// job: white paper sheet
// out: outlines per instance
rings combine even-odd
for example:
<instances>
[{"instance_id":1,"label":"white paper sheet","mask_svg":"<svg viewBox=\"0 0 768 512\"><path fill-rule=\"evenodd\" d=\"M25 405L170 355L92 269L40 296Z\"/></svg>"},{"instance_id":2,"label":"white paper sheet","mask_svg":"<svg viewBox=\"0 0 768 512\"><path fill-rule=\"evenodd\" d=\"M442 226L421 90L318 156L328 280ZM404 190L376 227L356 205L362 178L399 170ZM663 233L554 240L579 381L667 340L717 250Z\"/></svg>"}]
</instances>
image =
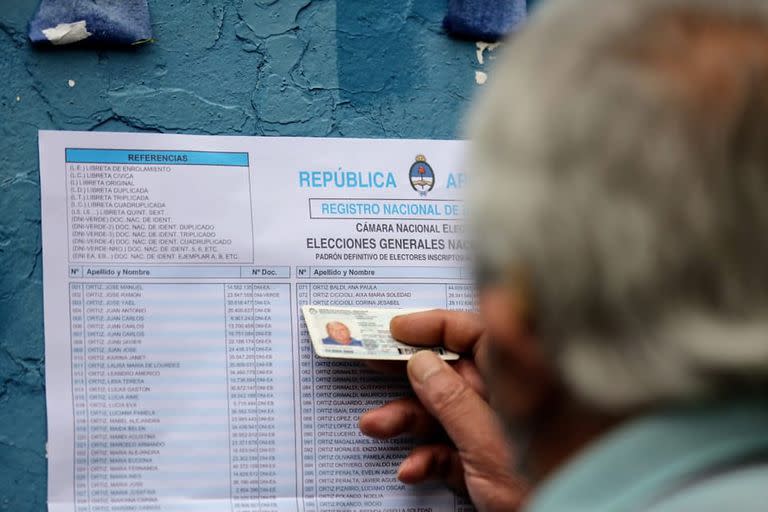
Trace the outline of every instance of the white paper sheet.
<instances>
[{"instance_id":1,"label":"white paper sheet","mask_svg":"<svg viewBox=\"0 0 768 512\"><path fill-rule=\"evenodd\" d=\"M449 141L225 137L40 131L49 471L49 511L319 511L324 510L421 511L469 510L469 506L438 486L405 487L394 478L398 464L413 444L408 438L386 443L365 438L357 429L358 414L406 392L402 381L372 374L359 363L315 359L299 310L303 304L367 307L472 309L475 300L466 269L461 232L464 143Z\"/></svg>"}]
</instances>

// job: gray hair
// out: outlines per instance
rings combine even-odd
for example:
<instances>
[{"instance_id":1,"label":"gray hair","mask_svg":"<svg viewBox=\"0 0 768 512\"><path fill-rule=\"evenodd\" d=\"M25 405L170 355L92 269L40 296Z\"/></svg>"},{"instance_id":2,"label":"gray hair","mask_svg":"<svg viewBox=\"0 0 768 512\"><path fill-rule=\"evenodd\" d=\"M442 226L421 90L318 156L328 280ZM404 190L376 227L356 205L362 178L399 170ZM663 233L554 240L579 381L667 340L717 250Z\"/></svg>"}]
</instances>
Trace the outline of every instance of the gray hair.
<instances>
[{"instance_id":1,"label":"gray hair","mask_svg":"<svg viewBox=\"0 0 768 512\"><path fill-rule=\"evenodd\" d=\"M734 33L755 33L768 42L768 3L763 0L549 0L508 45L470 122L470 215L477 261L499 275L511 268L524 271L532 286L537 328L571 389L603 408L625 408L666 400L692 399L717 393L736 383L748 385L768 381L768 56L768 44L761 47L765 55L712 55L697 40L710 27L730 27Z\"/></svg>"}]
</instances>

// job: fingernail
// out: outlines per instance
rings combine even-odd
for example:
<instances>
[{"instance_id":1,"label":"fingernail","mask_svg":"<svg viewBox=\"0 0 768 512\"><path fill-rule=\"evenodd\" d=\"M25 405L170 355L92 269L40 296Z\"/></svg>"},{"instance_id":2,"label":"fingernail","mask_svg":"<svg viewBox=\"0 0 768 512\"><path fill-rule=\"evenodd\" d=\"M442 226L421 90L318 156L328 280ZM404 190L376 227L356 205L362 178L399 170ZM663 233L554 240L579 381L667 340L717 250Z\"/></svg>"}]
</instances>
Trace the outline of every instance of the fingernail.
<instances>
[{"instance_id":1,"label":"fingernail","mask_svg":"<svg viewBox=\"0 0 768 512\"><path fill-rule=\"evenodd\" d=\"M442 369L444 364L441 358L429 350L421 350L412 356L408 363L408 371L418 383L423 383L433 375Z\"/></svg>"}]
</instances>

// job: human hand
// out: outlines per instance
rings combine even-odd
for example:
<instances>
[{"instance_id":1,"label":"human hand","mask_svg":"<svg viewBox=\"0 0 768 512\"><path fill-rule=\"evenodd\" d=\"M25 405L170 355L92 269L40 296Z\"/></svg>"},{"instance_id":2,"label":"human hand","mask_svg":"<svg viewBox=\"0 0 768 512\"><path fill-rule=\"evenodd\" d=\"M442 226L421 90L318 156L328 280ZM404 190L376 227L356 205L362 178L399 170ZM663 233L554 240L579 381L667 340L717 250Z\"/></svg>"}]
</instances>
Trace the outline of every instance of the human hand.
<instances>
[{"instance_id":1,"label":"human hand","mask_svg":"<svg viewBox=\"0 0 768 512\"><path fill-rule=\"evenodd\" d=\"M469 357L451 366L430 351L421 351L414 355L407 364L407 374L416 396L397 400L365 413L360 420L361 432L372 437L387 439L407 433L432 442L416 447L401 464L397 477L405 483L415 484L434 479L441 480L457 492L467 494L480 511L513 511L519 509L527 495L528 484L513 472L514 454L499 419L487 402L485 388L481 376L487 351L483 324L477 314L435 310L397 317L392 320L391 329L395 338L414 345L429 346L440 345ZM448 441L434 442L447 437Z\"/></svg>"}]
</instances>

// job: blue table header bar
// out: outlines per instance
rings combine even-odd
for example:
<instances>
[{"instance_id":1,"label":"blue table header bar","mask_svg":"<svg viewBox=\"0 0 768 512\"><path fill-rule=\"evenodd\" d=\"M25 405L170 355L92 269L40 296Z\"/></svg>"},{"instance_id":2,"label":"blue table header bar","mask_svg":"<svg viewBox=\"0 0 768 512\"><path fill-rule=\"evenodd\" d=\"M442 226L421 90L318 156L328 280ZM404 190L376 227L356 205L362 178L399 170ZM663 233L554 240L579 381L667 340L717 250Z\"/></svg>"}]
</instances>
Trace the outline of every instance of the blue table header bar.
<instances>
[{"instance_id":1,"label":"blue table header bar","mask_svg":"<svg viewBox=\"0 0 768 512\"><path fill-rule=\"evenodd\" d=\"M201 165L224 166L235 166L248 167L248 153L223 152L140 150L106 149L91 149L69 148L66 151L66 163L101 163L149 165Z\"/></svg>"}]
</instances>

